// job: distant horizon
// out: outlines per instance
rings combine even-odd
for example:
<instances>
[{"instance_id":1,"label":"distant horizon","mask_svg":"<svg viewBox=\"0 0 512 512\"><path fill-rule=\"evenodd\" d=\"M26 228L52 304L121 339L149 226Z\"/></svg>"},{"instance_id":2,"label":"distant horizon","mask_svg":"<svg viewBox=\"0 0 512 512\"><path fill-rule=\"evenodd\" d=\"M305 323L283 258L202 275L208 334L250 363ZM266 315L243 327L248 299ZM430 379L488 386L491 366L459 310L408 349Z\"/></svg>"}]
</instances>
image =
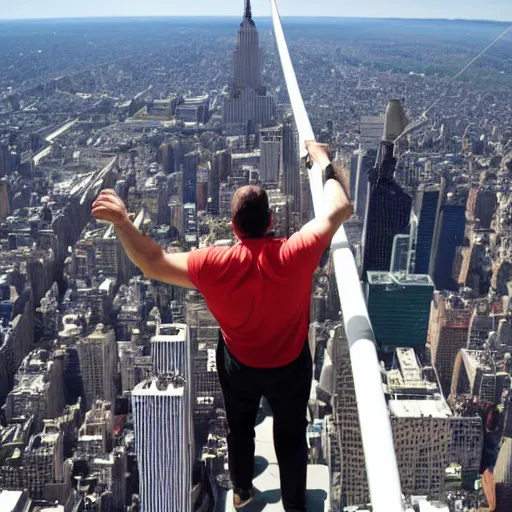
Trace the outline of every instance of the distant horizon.
<instances>
[{"instance_id":1,"label":"distant horizon","mask_svg":"<svg viewBox=\"0 0 512 512\"><path fill-rule=\"evenodd\" d=\"M0 23L5 22L19 22L50 21L97 20L126 20L131 19L135 20L140 19L214 19L241 19L240 15L164 15L101 15L77 16L51 17L42 17L4 18L0 17ZM452 22L465 22L488 23L506 25L508 24L512 26L512 21L489 18L462 18L440 17L401 17L391 16L387 17L377 16L318 16L302 15L290 15L280 16L284 19L317 19L332 20L337 19L360 20L389 21L428 21L435 22L439 21ZM271 16L253 16L254 20L270 20Z\"/></svg>"}]
</instances>

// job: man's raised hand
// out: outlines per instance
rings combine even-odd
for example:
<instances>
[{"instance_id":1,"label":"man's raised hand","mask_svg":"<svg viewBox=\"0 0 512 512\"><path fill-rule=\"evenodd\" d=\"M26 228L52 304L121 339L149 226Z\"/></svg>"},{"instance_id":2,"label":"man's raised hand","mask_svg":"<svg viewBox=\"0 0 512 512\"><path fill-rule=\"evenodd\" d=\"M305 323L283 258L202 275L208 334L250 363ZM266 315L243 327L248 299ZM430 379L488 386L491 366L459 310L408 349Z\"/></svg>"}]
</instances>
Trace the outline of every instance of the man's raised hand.
<instances>
[{"instance_id":1,"label":"man's raised hand","mask_svg":"<svg viewBox=\"0 0 512 512\"><path fill-rule=\"evenodd\" d=\"M317 143L316 141L306 141L305 144L310 158L316 163L323 169L324 169L331 163L329 151L329 146L326 144Z\"/></svg>"},{"instance_id":2,"label":"man's raised hand","mask_svg":"<svg viewBox=\"0 0 512 512\"><path fill-rule=\"evenodd\" d=\"M110 222L117 226L129 221L127 210L124 203L114 190L106 189L101 192L93 204L92 215L95 219Z\"/></svg>"}]
</instances>

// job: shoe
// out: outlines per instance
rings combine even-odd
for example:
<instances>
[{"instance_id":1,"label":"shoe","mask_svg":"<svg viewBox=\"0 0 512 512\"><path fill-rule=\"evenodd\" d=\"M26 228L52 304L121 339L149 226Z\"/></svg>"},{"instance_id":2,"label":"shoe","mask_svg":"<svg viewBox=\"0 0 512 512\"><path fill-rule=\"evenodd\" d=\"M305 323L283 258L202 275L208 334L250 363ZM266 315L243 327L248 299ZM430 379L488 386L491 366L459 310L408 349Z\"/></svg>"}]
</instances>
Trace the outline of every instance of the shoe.
<instances>
[{"instance_id":1,"label":"shoe","mask_svg":"<svg viewBox=\"0 0 512 512\"><path fill-rule=\"evenodd\" d=\"M255 494L254 488L249 490L235 489L233 491L233 503L235 510L241 509L253 501Z\"/></svg>"}]
</instances>

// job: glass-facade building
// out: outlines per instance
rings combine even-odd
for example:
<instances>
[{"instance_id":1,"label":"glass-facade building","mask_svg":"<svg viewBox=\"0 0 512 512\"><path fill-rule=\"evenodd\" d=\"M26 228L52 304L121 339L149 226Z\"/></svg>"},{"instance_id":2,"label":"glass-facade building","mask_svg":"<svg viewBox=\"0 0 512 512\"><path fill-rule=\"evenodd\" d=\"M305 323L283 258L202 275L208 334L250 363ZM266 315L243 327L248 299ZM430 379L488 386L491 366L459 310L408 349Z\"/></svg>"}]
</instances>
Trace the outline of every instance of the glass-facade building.
<instances>
[{"instance_id":1,"label":"glass-facade building","mask_svg":"<svg viewBox=\"0 0 512 512\"><path fill-rule=\"evenodd\" d=\"M385 352L390 352L399 347L409 347L416 348L425 346L430 314L430 307L434 291L434 285L431 278L427 275L403 274L395 274L387 272L367 272L366 295L369 314L379 348Z\"/></svg>"},{"instance_id":2,"label":"glass-facade building","mask_svg":"<svg viewBox=\"0 0 512 512\"><path fill-rule=\"evenodd\" d=\"M419 191L416 196L416 200L418 205L418 223L416 241L415 265L414 270L416 274L429 274L433 240L438 210L440 194L438 189L433 191Z\"/></svg>"},{"instance_id":3,"label":"glass-facade building","mask_svg":"<svg viewBox=\"0 0 512 512\"><path fill-rule=\"evenodd\" d=\"M407 234L411 214L412 200L411 196L402 189L400 185L392 179L381 179L370 185L369 203L365 220L363 276L369 271L389 271L391 263L394 237L399 234Z\"/></svg>"},{"instance_id":4,"label":"glass-facade building","mask_svg":"<svg viewBox=\"0 0 512 512\"><path fill-rule=\"evenodd\" d=\"M186 383L156 378L142 382L132 392L132 404L136 453L139 471L141 512L191 512L192 458L193 453L192 428L192 408Z\"/></svg>"},{"instance_id":5,"label":"glass-facade building","mask_svg":"<svg viewBox=\"0 0 512 512\"><path fill-rule=\"evenodd\" d=\"M466 221L466 208L464 204L444 204L439 221L440 227L438 234L437 248L436 253L431 256L435 259L433 278L435 285L438 290L446 290L457 291L459 286L457 282L453 277L453 265L456 255L457 247L463 246Z\"/></svg>"}]
</instances>

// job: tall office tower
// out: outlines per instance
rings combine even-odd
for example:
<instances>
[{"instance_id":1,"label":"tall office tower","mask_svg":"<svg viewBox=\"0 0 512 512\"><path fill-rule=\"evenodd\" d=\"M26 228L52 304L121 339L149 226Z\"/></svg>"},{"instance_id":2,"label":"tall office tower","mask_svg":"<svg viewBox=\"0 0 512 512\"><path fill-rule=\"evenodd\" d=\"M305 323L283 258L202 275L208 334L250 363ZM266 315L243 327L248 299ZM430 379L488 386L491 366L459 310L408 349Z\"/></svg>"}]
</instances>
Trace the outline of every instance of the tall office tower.
<instances>
[{"instance_id":1,"label":"tall office tower","mask_svg":"<svg viewBox=\"0 0 512 512\"><path fill-rule=\"evenodd\" d=\"M198 234L197 223L197 209L195 203L186 203L183 207L183 231L185 236L185 240L187 244L192 245L197 243Z\"/></svg>"},{"instance_id":2,"label":"tall office tower","mask_svg":"<svg viewBox=\"0 0 512 512\"><path fill-rule=\"evenodd\" d=\"M289 119L283 124L282 131L282 162L281 167L282 171L281 190L287 195L293 197L293 204L290 210L295 213L301 213L301 198L300 175L300 156L298 132L293 119Z\"/></svg>"},{"instance_id":3,"label":"tall office tower","mask_svg":"<svg viewBox=\"0 0 512 512\"><path fill-rule=\"evenodd\" d=\"M217 169L219 177L219 182L227 182L228 178L232 175L232 166L233 168L232 159L232 155L231 151L227 150L221 150L214 154L213 166Z\"/></svg>"},{"instance_id":4,"label":"tall office tower","mask_svg":"<svg viewBox=\"0 0 512 512\"><path fill-rule=\"evenodd\" d=\"M140 478L140 498L141 510L145 512L191 512L191 478L193 458L192 409L188 384L178 377L168 376L161 376L143 382L136 387L132 394L132 404L134 423L135 444Z\"/></svg>"},{"instance_id":5,"label":"tall office tower","mask_svg":"<svg viewBox=\"0 0 512 512\"><path fill-rule=\"evenodd\" d=\"M354 194L353 196L355 213L359 219L364 219L366 214L368 195L368 190L369 186L368 181L370 171L373 169L377 156L377 149L361 149L356 152L356 157L357 161L356 166L354 188Z\"/></svg>"},{"instance_id":6,"label":"tall office tower","mask_svg":"<svg viewBox=\"0 0 512 512\"><path fill-rule=\"evenodd\" d=\"M161 164L166 174L169 174L175 171L175 161L174 150L173 146L171 142L165 142L160 145L158 152L158 163Z\"/></svg>"},{"instance_id":7,"label":"tall office tower","mask_svg":"<svg viewBox=\"0 0 512 512\"><path fill-rule=\"evenodd\" d=\"M356 193L356 189L357 173L359 157L359 151L355 150L350 157L350 197L354 200Z\"/></svg>"},{"instance_id":8,"label":"tall office tower","mask_svg":"<svg viewBox=\"0 0 512 512\"><path fill-rule=\"evenodd\" d=\"M451 387L454 365L459 350L467 346L469 326L473 308L472 303L463 300L455 295L447 297L436 291L432 303L429 327L427 339L430 346L432 357L432 362L437 371L441 387L445 396L449 395Z\"/></svg>"},{"instance_id":9,"label":"tall office tower","mask_svg":"<svg viewBox=\"0 0 512 512\"><path fill-rule=\"evenodd\" d=\"M413 243L415 244L414 259L414 266L413 264L414 273L421 274L428 274L430 267L433 240L435 227L440 205L439 201L440 197L440 189L426 189L423 187L417 191L413 208L417 221L416 231L413 235L415 239Z\"/></svg>"},{"instance_id":10,"label":"tall office tower","mask_svg":"<svg viewBox=\"0 0 512 512\"><path fill-rule=\"evenodd\" d=\"M363 275L368 271L386 271L390 269L391 259L394 239L396 235L406 233L408 229L411 211L412 199L393 178L396 161L393 156L393 145L382 143L379 168L371 171L369 182L369 189L368 202L363 235L364 246Z\"/></svg>"},{"instance_id":11,"label":"tall office tower","mask_svg":"<svg viewBox=\"0 0 512 512\"><path fill-rule=\"evenodd\" d=\"M429 274L431 275L438 290L446 290L457 291L459 287L457 281L453 276L453 266L457 252L457 248L463 246L466 223L466 198L457 196L449 192L440 199L442 203L436 223L433 240L432 251ZM443 182L442 191L446 190L446 186Z\"/></svg>"},{"instance_id":12,"label":"tall office tower","mask_svg":"<svg viewBox=\"0 0 512 512\"><path fill-rule=\"evenodd\" d=\"M115 399L115 386L114 381L117 368L117 348L114 330L108 329L102 324L98 324L94 332L87 337L78 341L77 345L80 363L81 372L84 385L86 407L90 408L96 399L103 399L114 403Z\"/></svg>"},{"instance_id":13,"label":"tall office tower","mask_svg":"<svg viewBox=\"0 0 512 512\"><path fill-rule=\"evenodd\" d=\"M259 44L259 35L252 14L250 0L245 0L245 10L244 17L238 32L237 43L234 55L234 73L230 96L224 102L224 123L234 125L243 125L250 126L252 134L257 124L265 125L276 116L276 110L274 98L267 95L266 89L261 83L262 71L262 63L261 50Z\"/></svg>"},{"instance_id":14,"label":"tall office tower","mask_svg":"<svg viewBox=\"0 0 512 512\"><path fill-rule=\"evenodd\" d=\"M428 275L396 274L386 272L368 272L366 288L366 295L370 317L378 345L383 352L391 352L397 347L404 347L423 348L426 344L430 313L430 308L434 290L433 282Z\"/></svg>"},{"instance_id":15,"label":"tall office tower","mask_svg":"<svg viewBox=\"0 0 512 512\"><path fill-rule=\"evenodd\" d=\"M10 204L9 191L9 187L8 183L0 182L0 220L2 220L9 216L11 212Z\"/></svg>"},{"instance_id":16,"label":"tall office tower","mask_svg":"<svg viewBox=\"0 0 512 512\"><path fill-rule=\"evenodd\" d=\"M341 479L335 474L331 475L333 483L333 496L340 496L340 510L347 506L366 504L370 502L365 463L352 369L349 352L348 342L342 325L338 324L330 333L320 378L320 388L330 394L333 413L335 443L331 443L331 449L338 451L329 458L334 459L330 466L341 473ZM337 481L341 482L336 486Z\"/></svg>"},{"instance_id":17,"label":"tall office tower","mask_svg":"<svg viewBox=\"0 0 512 512\"><path fill-rule=\"evenodd\" d=\"M197 205L197 211L206 211L208 202L208 193L209 171L208 167L200 166L197 171L196 195Z\"/></svg>"},{"instance_id":18,"label":"tall office tower","mask_svg":"<svg viewBox=\"0 0 512 512\"><path fill-rule=\"evenodd\" d=\"M474 221L478 220L479 227L483 229L490 229L493 218L496 212L497 204L497 195L495 190L488 190L481 187L473 187L469 192L467 204L467 219ZM485 175L482 180L486 179Z\"/></svg>"},{"instance_id":19,"label":"tall office tower","mask_svg":"<svg viewBox=\"0 0 512 512\"><path fill-rule=\"evenodd\" d=\"M260 146L261 150L260 163L260 180L264 183L278 183L280 176L282 157L282 126L267 128L260 130Z\"/></svg>"},{"instance_id":20,"label":"tall office tower","mask_svg":"<svg viewBox=\"0 0 512 512\"><path fill-rule=\"evenodd\" d=\"M394 236L407 232L411 213L412 199L395 180L394 176L397 161L394 155L394 140L401 134L407 123L402 106L398 100L391 100L388 105L386 113L383 135L383 139L380 144L376 167L371 170L369 176L368 197L363 234L363 277L367 271L388 271L390 267L394 238Z\"/></svg>"},{"instance_id":21,"label":"tall office tower","mask_svg":"<svg viewBox=\"0 0 512 512\"><path fill-rule=\"evenodd\" d=\"M189 291L186 300L186 322L190 329L190 344L192 356L194 377L193 401L195 418L199 420L206 419L211 419L216 407L222 406L222 400L219 382L216 373L216 364L215 355L219 337L219 326L212 314L208 309L203 297L196 291Z\"/></svg>"},{"instance_id":22,"label":"tall office tower","mask_svg":"<svg viewBox=\"0 0 512 512\"><path fill-rule=\"evenodd\" d=\"M184 157L183 174L183 204L190 203L196 203L197 175L197 170L199 162L199 154L195 152L189 153Z\"/></svg>"},{"instance_id":23,"label":"tall office tower","mask_svg":"<svg viewBox=\"0 0 512 512\"><path fill-rule=\"evenodd\" d=\"M207 213L211 215L219 215L219 204L220 182L219 168L215 164L215 156L208 174L207 193Z\"/></svg>"},{"instance_id":24,"label":"tall office tower","mask_svg":"<svg viewBox=\"0 0 512 512\"><path fill-rule=\"evenodd\" d=\"M387 371L386 387L395 447L403 492L407 495L425 495L432 499L440 499L445 489L446 468L452 463L460 464L462 468L462 488L472 488L478 476L483 444L483 431L480 417L455 417L439 391L439 387L431 368L420 366L413 348L396 349L395 359L398 367Z\"/></svg>"},{"instance_id":25,"label":"tall office tower","mask_svg":"<svg viewBox=\"0 0 512 512\"><path fill-rule=\"evenodd\" d=\"M190 339L188 326L185 324L173 324L167 327L166 334L158 334L151 338L151 355L153 363L153 369L156 375L172 373L176 373L183 377L187 382L192 382L191 370Z\"/></svg>"},{"instance_id":26,"label":"tall office tower","mask_svg":"<svg viewBox=\"0 0 512 512\"><path fill-rule=\"evenodd\" d=\"M7 143L2 143L4 142L0 141L0 179L10 173L8 171L9 153L9 149Z\"/></svg>"}]
</instances>

